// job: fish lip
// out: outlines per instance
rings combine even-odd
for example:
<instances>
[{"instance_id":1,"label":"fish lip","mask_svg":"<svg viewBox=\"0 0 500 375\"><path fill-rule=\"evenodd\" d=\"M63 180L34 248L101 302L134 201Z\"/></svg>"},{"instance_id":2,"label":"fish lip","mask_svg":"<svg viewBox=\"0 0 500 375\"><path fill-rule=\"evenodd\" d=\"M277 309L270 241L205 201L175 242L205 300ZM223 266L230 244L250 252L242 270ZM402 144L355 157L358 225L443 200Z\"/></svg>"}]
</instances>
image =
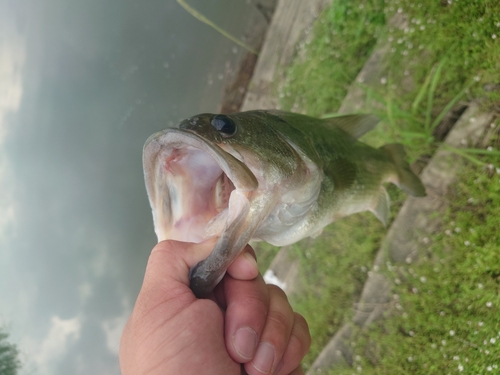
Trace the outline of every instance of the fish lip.
<instances>
[{"instance_id":1,"label":"fish lip","mask_svg":"<svg viewBox=\"0 0 500 375\"><path fill-rule=\"evenodd\" d=\"M221 148L215 143L190 130L174 128L169 128L151 135L146 141L143 148L143 165L148 195L154 183L154 164L156 160L156 155L161 151L162 145L169 143L183 145L189 145L204 151L208 153L217 163L233 183L236 189L243 191L255 191L258 187L258 180L250 169L242 162L232 155Z\"/></svg>"}]
</instances>

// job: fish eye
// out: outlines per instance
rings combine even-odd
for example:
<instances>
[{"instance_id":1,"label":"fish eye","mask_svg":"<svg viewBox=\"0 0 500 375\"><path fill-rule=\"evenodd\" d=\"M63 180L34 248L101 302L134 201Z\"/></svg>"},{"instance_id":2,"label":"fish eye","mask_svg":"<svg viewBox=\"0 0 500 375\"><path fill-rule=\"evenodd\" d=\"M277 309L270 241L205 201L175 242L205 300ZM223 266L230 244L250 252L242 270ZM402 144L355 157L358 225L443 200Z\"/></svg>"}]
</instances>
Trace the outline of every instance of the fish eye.
<instances>
[{"instance_id":1,"label":"fish eye","mask_svg":"<svg viewBox=\"0 0 500 375\"><path fill-rule=\"evenodd\" d=\"M222 115L217 115L212 118L211 124L215 129L225 137L229 137L233 136L236 132L237 128L235 123L228 116Z\"/></svg>"}]
</instances>

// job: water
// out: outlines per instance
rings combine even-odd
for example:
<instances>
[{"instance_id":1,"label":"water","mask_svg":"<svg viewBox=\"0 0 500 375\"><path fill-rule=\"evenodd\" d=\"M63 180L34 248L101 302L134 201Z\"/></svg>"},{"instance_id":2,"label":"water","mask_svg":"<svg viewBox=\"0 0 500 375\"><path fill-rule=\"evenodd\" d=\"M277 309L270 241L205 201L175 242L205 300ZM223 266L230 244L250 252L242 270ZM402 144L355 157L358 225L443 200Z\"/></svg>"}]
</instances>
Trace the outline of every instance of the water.
<instances>
[{"instance_id":1,"label":"water","mask_svg":"<svg viewBox=\"0 0 500 375\"><path fill-rule=\"evenodd\" d=\"M155 242L151 214L144 187L141 160L142 145L149 135L195 113L217 111L228 63L235 65L241 49L190 15L173 0L139 2L135 0L0 0L0 325L5 327L21 350L22 374L119 374L117 355L120 334L138 293L148 255ZM188 2L222 27L239 36L243 33L248 13L257 11L242 0L189 0Z\"/></svg>"}]
</instances>

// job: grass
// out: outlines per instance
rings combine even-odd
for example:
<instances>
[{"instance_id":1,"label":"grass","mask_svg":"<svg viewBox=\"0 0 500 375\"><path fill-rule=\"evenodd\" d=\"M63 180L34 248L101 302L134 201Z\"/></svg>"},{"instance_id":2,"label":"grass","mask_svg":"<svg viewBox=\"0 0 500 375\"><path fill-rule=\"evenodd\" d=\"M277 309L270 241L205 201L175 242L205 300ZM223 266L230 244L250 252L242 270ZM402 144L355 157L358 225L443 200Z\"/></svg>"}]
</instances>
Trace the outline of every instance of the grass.
<instances>
[{"instance_id":1,"label":"grass","mask_svg":"<svg viewBox=\"0 0 500 375\"><path fill-rule=\"evenodd\" d=\"M280 91L281 103L282 107L288 110L304 111L311 115L319 116L323 114L337 110L345 96L349 86L369 56L385 23L384 0L351 1L347 0L337 0L334 5L324 12L317 21L313 31L316 36L309 45L304 46L303 58L299 58L288 70L286 79Z\"/></svg>"},{"instance_id":2,"label":"grass","mask_svg":"<svg viewBox=\"0 0 500 375\"><path fill-rule=\"evenodd\" d=\"M451 205L443 219L442 230L431 237L425 255L417 263L400 266L390 272L392 279L397 280L394 292L396 310L393 316L384 323L383 327L375 327L364 333L355 350L357 356L356 367L361 368L363 374L445 374L449 373L484 374L497 372L500 361L500 243L500 169L486 168L470 163L459 172L458 181L450 193ZM328 372L330 374L352 374L352 367ZM378 354L376 361L366 355L368 349Z\"/></svg>"},{"instance_id":3,"label":"grass","mask_svg":"<svg viewBox=\"0 0 500 375\"><path fill-rule=\"evenodd\" d=\"M419 1L388 0L384 1L336 0L320 17L313 30L314 37L301 49L294 63L286 72L286 81L278 88L282 108L319 116L336 112L350 85L372 51L378 40L389 44L388 68L379 84L365 88L371 105L366 110L376 112L384 121L364 139L374 146L396 141L404 144L412 162L433 153L439 142L438 128L445 114L474 98L479 100L485 109L500 108L500 2L487 0ZM357 336L355 366L329 372L335 374L367 373L372 374L403 374L494 373L500 360L500 259L499 255L500 199L499 141L494 139L490 150L453 150L470 161L462 170L449 198L450 207L443 221L443 230L433 235L425 258L416 264L401 266L392 278L400 280L394 291L396 311L383 327L375 327ZM291 299L294 307L308 319L314 344L304 362L306 370L336 330L353 315L352 305L359 297L366 275L386 230L368 213L343 219L329 227L313 242L301 242L294 247L305 266L301 277L304 291ZM408 15L408 25L400 30L385 25L397 12ZM394 216L405 197L396 189L390 189Z\"/></svg>"},{"instance_id":4,"label":"grass","mask_svg":"<svg viewBox=\"0 0 500 375\"><path fill-rule=\"evenodd\" d=\"M353 302L357 300L368 277L367 271L371 269L371 265L385 233L382 225L370 212L345 218L326 228L322 234L311 243L306 241L309 246L305 247L299 242L294 249L300 255L302 264L306 264L300 277L301 292L290 297L291 302L295 310L303 313L308 322L311 334L314 339L310 350L303 362L305 368L309 367L331 337L353 313ZM397 212L394 207L393 213Z\"/></svg>"},{"instance_id":5,"label":"grass","mask_svg":"<svg viewBox=\"0 0 500 375\"><path fill-rule=\"evenodd\" d=\"M410 108L406 109L404 103L397 99L397 95L391 90L383 96L370 87L363 87L367 95L367 102L372 103L371 110L377 114L386 125L383 130L383 135L378 134L384 143L400 143L404 145L408 153L409 161L413 162L423 155L431 155L435 150L439 141L434 134L444 118L463 96L474 84L473 80L466 84L441 110L434 118L432 114L434 110L434 97L443 69L448 61L444 58L438 65L434 67L428 75L411 102ZM373 106L373 100L377 105ZM420 108L424 102L424 108Z\"/></svg>"},{"instance_id":6,"label":"grass","mask_svg":"<svg viewBox=\"0 0 500 375\"><path fill-rule=\"evenodd\" d=\"M282 108L318 116L334 112L338 109L349 87L366 61L378 40L389 45L390 52L386 62L388 68L379 85L370 89L372 104L366 109L378 114L384 121L369 139L404 143L411 160L416 160L419 155L432 153L436 145L433 132L448 109L460 100L481 97L484 107L498 106L500 99L500 82L497 75L500 70L500 3L495 0L415 1L338 0L320 16L313 30L315 36L299 55L287 72L285 81L279 89ZM386 26L386 22L399 13L407 15L408 25L402 29ZM379 105L382 98L382 111Z\"/></svg>"}]
</instances>

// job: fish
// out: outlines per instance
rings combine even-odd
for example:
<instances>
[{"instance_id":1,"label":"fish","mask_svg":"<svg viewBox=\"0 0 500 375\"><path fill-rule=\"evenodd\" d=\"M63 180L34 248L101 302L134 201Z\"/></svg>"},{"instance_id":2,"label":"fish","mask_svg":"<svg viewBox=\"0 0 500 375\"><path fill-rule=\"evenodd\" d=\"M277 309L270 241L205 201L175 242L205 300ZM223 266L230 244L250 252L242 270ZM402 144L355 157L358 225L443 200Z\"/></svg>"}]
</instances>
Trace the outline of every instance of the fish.
<instances>
[{"instance_id":1,"label":"fish","mask_svg":"<svg viewBox=\"0 0 500 375\"><path fill-rule=\"evenodd\" d=\"M168 239L198 243L213 237L218 238L209 256L190 270L190 288L197 297L205 297L215 288L232 262L250 241L265 241L276 246L286 246L304 238L318 236L325 226L343 217L363 211L370 211L385 225L389 216L390 202L384 183L394 184L409 195L418 197L425 196L425 188L420 180L410 169L403 146L399 144L388 144L379 148L374 148L360 141L360 137L375 127L380 120L372 114L352 114L323 119L277 110L255 110L230 114L203 113L181 121L178 125L153 134L146 142L143 149L143 165L146 188L152 210L155 232L159 242Z\"/></svg>"}]
</instances>

